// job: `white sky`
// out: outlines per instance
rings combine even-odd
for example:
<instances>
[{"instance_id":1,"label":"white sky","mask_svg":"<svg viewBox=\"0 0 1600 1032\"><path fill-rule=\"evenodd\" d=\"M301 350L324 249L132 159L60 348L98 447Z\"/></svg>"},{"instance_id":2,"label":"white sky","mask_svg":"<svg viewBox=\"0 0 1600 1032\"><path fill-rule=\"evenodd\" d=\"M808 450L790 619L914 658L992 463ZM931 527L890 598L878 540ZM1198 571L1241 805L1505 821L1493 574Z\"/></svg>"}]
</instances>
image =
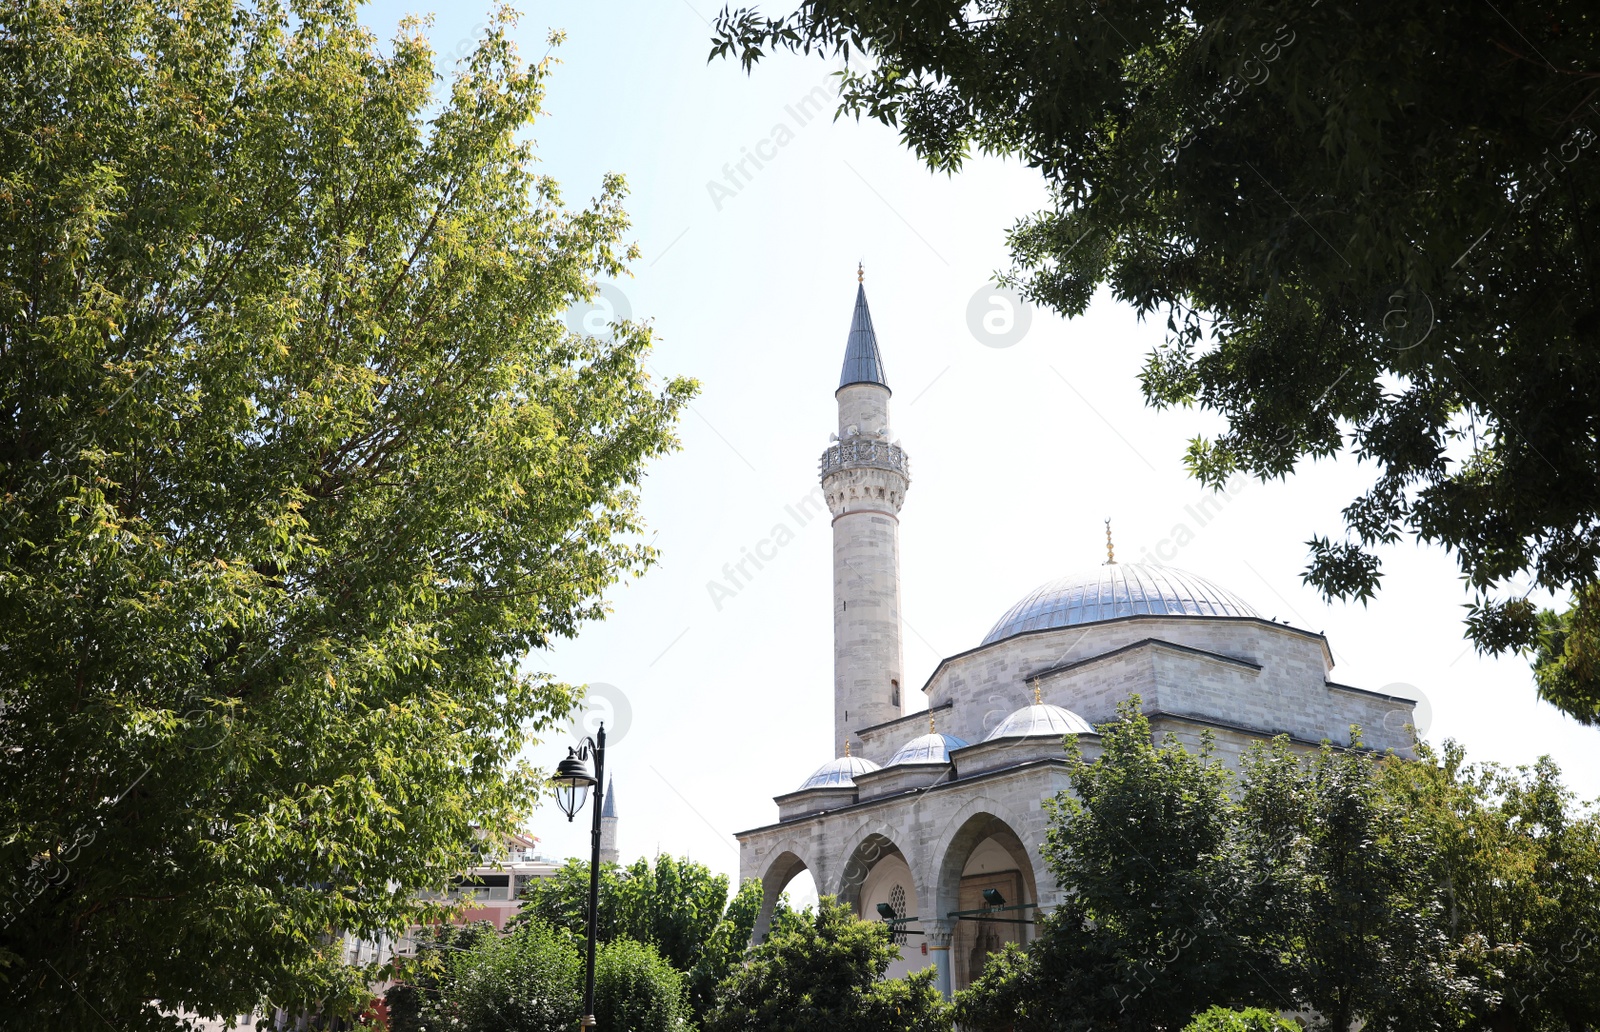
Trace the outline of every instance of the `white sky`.
<instances>
[{"instance_id":1,"label":"white sky","mask_svg":"<svg viewBox=\"0 0 1600 1032\"><path fill-rule=\"evenodd\" d=\"M1158 413L1144 406L1135 375L1163 331L1104 296L1072 323L1039 311L1014 347L985 347L968 328L968 302L1007 261L1003 230L1043 200L1038 176L1014 163L978 159L954 179L930 174L883 125L832 120L832 89L822 60L774 56L747 78L734 61L706 62L713 0L526 4L518 35L523 53L536 59L552 26L569 32L536 135L542 160L574 206L585 203L610 169L629 177L634 234L645 255L619 288L634 318L654 321L659 372L697 376L704 390L682 422L683 452L651 467L643 504L665 558L647 577L612 591L613 617L529 663L575 683L605 683L631 718L607 757L617 779L623 860L659 852L690 856L736 877L735 831L775 821L773 795L791 790L832 753L830 532L825 518L798 525L785 509L816 487L816 462L836 422L833 398L851 312L857 259L866 261L868 295L893 394L893 431L912 457L913 481L902 516L906 684L919 688L941 657L973 647L1001 613L1037 583L1103 561L1103 519L1112 517L1119 559L1135 561L1186 525L1194 538L1168 561L1233 589L1262 613L1329 636L1341 683L1422 695L1432 712L1429 739L1459 738L1474 758L1520 764L1550 753L1582 796L1600 795L1600 731L1585 729L1536 700L1524 661L1479 659L1462 638L1465 592L1453 561L1441 551L1404 544L1385 551L1386 587L1373 605L1325 605L1299 582L1311 534L1340 534L1339 509L1363 489L1371 473L1348 458L1313 465L1286 483L1248 483L1204 526L1186 511L1206 494L1182 469L1186 440L1218 424L1199 412ZM783 523L795 537L719 610L706 586ZM444 55L468 46L489 5L461 2L439 10L430 36ZM587 855L587 829L547 804L530 823L549 855ZM775 155L719 207L707 187L749 151ZM427 7L379 2L363 18L387 40L401 15ZM828 93L827 113L799 124L788 111L820 84ZM553 766L565 745L551 740L535 756Z\"/></svg>"}]
</instances>

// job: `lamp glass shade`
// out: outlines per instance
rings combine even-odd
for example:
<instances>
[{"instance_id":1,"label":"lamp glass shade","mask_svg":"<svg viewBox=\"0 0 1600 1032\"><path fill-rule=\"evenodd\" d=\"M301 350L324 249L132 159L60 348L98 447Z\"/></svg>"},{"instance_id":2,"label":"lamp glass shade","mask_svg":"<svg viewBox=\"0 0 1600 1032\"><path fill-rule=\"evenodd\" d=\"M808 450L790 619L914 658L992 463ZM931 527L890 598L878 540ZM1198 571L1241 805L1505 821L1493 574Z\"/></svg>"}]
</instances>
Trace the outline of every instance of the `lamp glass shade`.
<instances>
[{"instance_id":1,"label":"lamp glass shade","mask_svg":"<svg viewBox=\"0 0 1600 1032\"><path fill-rule=\"evenodd\" d=\"M571 821L575 815L585 804L589 791L595 784L595 779L590 775L587 764L578 757L575 750L571 750L568 757L560 763L551 782L555 790L558 805Z\"/></svg>"},{"instance_id":2,"label":"lamp glass shade","mask_svg":"<svg viewBox=\"0 0 1600 1032\"><path fill-rule=\"evenodd\" d=\"M577 812L582 809L586 801L590 786L586 783L577 783L570 781L555 781L555 793L558 805L571 821Z\"/></svg>"}]
</instances>

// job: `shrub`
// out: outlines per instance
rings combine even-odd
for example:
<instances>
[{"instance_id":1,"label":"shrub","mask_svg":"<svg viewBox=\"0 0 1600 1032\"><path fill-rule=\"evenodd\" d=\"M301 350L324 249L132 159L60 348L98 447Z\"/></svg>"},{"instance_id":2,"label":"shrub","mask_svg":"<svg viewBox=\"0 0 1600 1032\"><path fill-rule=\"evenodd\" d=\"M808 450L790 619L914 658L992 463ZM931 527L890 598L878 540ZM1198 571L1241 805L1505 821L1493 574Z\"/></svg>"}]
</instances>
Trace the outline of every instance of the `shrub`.
<instances>
[{"instance_id":1,"label":"shrub","mask_svg":"<svg viewBox=\"0 0 1600 1032\"><path fill-rule=\"evenodd\" d=\"M615 1032L678 1032L688 1027L688 1011L684 988L684 976L647 944L619 938L602 945L597 953L595 980L595 1010L599 1028Z\"/></svg>"},{"instance_id":2,"label":"shrub","mask_svg":"<svg viewBox=\"0 0 1600 1032\"><path fill-rule=\"evenodd\" d=\"M1213 1006L1196 1016L1182 1032L1299 1032L1299 1026L1264 1009L1252 1008L1236 1011Z\"/></svg>"},{"instance_id":3,"label":"shrub","mask_svg":"<svg viewBox=\"0 0 1600 1032\"><path fill-rule=\"evenodd\" d=\"M454 978L439 1008L449 1019L447 1027L460 1032L571 1032L581 1018L583 965L581 950L569 934L540 923L527 923L508 936L487 936L469 951L457 955L452 965Z\"/></svg>"},{"instance_id":4,"label":"shrub","mask_svg":"<svg viewBox=\"0 0 1600 1032\"><path fill-rule=\"evenodd\" d=\"M904 979L883 978L898 953L882 923L860 921L850 907L824 895L815 911L778 913L767 939L752 951L747 961L718 986L716 1003L704 1023L705 1032L949 1032L952 1010L939 996L931 969L917 972Z\"/></svg>"}]
</instances>

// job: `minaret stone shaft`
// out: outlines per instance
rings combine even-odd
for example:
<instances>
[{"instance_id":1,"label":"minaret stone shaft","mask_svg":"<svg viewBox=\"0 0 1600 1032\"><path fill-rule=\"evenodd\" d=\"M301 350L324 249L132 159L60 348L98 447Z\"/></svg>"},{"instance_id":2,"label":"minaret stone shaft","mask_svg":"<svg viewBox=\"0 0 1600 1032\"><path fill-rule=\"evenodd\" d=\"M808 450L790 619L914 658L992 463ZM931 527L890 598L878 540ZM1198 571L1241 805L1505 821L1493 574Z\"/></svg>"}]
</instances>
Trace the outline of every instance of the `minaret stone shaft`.
<instances>
[{"instance_id":1,"label":"minaret stone shaft","mask_svg":"<svg viewBox=\"0 0 1600 1032\"><path fill-rule=\"evenodd\" d=\"M835 744L855 742L857 755L868 755L856 731L903 715L898 515L910 482L907 456L891 437L889 419L890 395L864 291L859 285L837 398L839 420L838 441L825 451L820 462L821 484L833 518L835 689Z\"/></svg>"},{"instance_id":2,"label":"minaret stone shaft","mask_svg":"<svg viewBox=\"0 0 1600 1032\"><path fill-rule=\"evenodd\" d=\"M614 795L614 782L608 782L605 787L601 820L601 832L600 855L601 862L615 864L619 862L620 856L617 844L618 815Z\"/></svg>"}]
</instances>

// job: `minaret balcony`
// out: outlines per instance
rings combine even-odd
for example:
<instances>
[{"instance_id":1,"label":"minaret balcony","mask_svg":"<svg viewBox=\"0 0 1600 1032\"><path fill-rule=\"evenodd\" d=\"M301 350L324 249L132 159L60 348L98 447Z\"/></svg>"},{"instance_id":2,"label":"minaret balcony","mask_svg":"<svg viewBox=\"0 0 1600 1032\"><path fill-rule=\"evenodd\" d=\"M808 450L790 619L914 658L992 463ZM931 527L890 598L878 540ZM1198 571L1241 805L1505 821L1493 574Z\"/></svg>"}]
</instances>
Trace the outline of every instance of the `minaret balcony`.
<instances>
[{"instance_id":1,"label":"minaret balcony","mask_svg":"<svg viewBox=\"0 0 1600 1032\"><path fill-rule=\"evenodd\" d=\"M887 441L866 437L857 437L841 441L828 447L823 453L819 463L821 477L826 478L833 473L852 468L874 468L899 473L909 481L909 458L901 447Z\"/></svg>"}]
</instances>

